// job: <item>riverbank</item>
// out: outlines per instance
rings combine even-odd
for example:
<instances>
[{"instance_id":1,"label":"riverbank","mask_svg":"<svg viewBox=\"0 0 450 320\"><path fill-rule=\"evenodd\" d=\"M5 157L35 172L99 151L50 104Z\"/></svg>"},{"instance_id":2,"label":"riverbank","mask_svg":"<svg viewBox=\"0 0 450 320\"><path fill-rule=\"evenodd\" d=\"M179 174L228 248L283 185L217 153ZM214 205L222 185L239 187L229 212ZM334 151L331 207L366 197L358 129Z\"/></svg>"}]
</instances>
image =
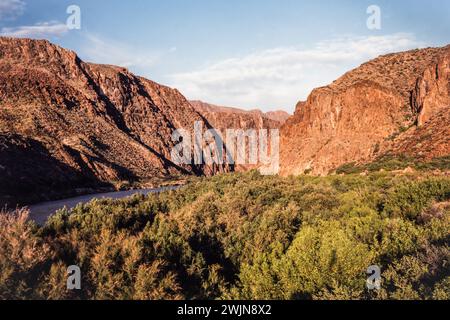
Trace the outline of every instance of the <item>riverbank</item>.
<instances>
[{"instance_id":1,"label":"riverbank","mask_svg":"<svg viewBox=\"0 0 450 320\"><path fill-rule=\"evenodd\" d=\"M137 194L146 195L153 193L157 193L174 190L182 187L182 185L177 186L170 186L148 189L135 189L124 191L117 191L111 192L90 194L54 201L48 201L26 207L29 211L29 219L40 225L43 225L51 215L55 214L57 211L65 208L70 210L81 204L85 204L95 199L123 199Z\"/></svg>"},{"instance_id":2,"label":"riverbank","mask_svg":"<svg viewBox=\"0 0 450 320\"><path fill-rule=\"evenodd\" d=\"M5 211L14 210L18 208L27 207L46 202L56 201L65 199L98 194L147 189L155 189L159 188L183 185L187 183L189 177L185 176L168 176L166 177L156 177L150 180L118 181L113 181L93 183L82 183L73 185L59 186L54 186L50 185L45 188L41 188L32 192L29 190L17 190L11 193L6 190L0 194L0 208Z\"/></svg>"}]
</instances>

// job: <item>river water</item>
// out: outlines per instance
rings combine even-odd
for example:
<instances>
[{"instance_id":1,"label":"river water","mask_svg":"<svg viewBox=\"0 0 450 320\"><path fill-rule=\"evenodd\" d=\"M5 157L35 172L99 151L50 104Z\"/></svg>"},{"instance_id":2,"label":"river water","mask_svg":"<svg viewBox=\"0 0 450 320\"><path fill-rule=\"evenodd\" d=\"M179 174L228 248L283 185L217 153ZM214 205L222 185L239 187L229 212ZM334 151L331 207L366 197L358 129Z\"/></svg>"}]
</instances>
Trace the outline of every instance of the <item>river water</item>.
<instances>
[{"instance_id":1,"label":"river water","mask_svg":"<svg viewBox=\"0 0 450 320\"><path fill-rule=\"evenodd\" d=\"M71 209L75 207L79 204L85 204L94 199L122 199L137 194L147 195L153 193L160 193L166 191L175 190L181 187L178 186L174 186L170 187L165 187L153 189L146 189L123 191L106 193L90 194L61 200L45 202L29 206L30 215L30 219L39 224L44 224L48 218L59 210L64 208Z\"/></svg>"}]
</instances>

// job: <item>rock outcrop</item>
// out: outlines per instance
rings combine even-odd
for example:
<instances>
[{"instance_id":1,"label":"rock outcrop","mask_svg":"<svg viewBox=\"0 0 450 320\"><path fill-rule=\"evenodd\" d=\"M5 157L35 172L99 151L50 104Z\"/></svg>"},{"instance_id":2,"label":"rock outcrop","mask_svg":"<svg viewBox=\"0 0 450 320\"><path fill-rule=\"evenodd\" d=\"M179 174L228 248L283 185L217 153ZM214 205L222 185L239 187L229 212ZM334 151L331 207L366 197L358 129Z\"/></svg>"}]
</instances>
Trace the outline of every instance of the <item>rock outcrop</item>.
<instances>
[{"instance_id":1,"label":"rock outcrop","mask_svg":"<svg viewBox=\"0 0 450 320\"><path fill-rule=\"evenodd\" d=\"M427 159L450 154L449 136L450 92L450 46L442 48L431 48L386 55L371 61L348 73L328 86L314 90L305 102L300 102L297 106L295 114L286 122L281 131L281 170L283 175L308 173L323 175L346 163L366 163L372 161L385 154L409 154Z\"/></svg>"}]
</instances>

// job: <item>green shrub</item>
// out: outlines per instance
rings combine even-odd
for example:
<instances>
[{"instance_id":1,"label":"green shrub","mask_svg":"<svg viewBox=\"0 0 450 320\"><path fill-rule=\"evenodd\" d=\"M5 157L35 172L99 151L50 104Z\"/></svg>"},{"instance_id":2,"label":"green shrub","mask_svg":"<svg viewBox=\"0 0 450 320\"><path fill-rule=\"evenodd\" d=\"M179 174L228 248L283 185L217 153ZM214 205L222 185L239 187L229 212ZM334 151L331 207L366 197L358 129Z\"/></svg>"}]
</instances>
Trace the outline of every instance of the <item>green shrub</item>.
<instances>
[{"instance_id":1,"label":"green shrub","mask_svg":"<svg viewBox=\"0 0 450 320\"><path fill-rule=\"evenodd\" d=\"M388 193L387 198L384 204L384 213L392 217L401 217L412 220L416 219L421 212L433 201L441 202L450 199L450 179L430 179L425 181L402 183L400 185L396 186Z\"/></svg>"},{"instance_id":2,"label":"green shrub","mask_svg":"<svg viewBox=\"0 0 450 320\"><path fill-rule=\"evenodd\" d=\"M0 215L0 299L8 299L310 299L449 299L449 280L450 178L437 178L421 172L406 175L384 172L323 177L304 176L283 178L274 176L261 176L255 171L243 174L230 174L206 178L195 178L180 190L119 200L96 200L69 210L59 210L42 228L28 222L25 212ZM375 292L366 291L367 267L378 264L383 272L382 290ZM67 267L71 265L78 265L82 271L82 290L66 291Z\"/></svg>"}]
</instances>

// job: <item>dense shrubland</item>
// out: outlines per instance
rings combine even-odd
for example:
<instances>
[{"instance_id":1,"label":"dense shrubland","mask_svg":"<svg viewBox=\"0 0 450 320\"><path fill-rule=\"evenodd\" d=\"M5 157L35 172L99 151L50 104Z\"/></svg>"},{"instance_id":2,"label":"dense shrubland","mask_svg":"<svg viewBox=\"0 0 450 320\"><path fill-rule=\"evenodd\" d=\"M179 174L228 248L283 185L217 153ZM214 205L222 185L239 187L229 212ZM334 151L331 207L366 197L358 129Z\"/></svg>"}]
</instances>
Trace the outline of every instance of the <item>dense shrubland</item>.
<instances>
[{"instance_id":1,"label":"dense shrubland","mask_svg":"<svg viewBox=\"0 0 450 320\"><path fill-rule=\"evenodd\" d=\"M427 171L434 170L446 172L450 171L450 156L441 157L435 158L429 161L425 162L415 157L386 155L373 162L366 164L357 165L356 163L347 163L336 169L336 174L353 174L367 172L377 172L381 170L391 171L408 169L409 168L414 170Z\"/></svg>"},{"instance_id":2,"label":"dense shrubland","mask_svg":"<svg viewBox=\"0 0 450 320\"><path fill-rule=\"evenodd\" d=\"M300 299L450 299L450 179L418 173L397 175L390 173L320 177L265 177L251 171L245 174L233 174L194 180L180 190L149 196L136 196L123 200L95 200L70 212L62 209L42 227L26 222L26 212L0 216L0 299ZM383 277L382 290L369 292L365 285L367 268L375 263L381 267ZM66 270L69 265L78 265L82 271L82 291L66 291Z\"/></svg>"}]
</instances>

